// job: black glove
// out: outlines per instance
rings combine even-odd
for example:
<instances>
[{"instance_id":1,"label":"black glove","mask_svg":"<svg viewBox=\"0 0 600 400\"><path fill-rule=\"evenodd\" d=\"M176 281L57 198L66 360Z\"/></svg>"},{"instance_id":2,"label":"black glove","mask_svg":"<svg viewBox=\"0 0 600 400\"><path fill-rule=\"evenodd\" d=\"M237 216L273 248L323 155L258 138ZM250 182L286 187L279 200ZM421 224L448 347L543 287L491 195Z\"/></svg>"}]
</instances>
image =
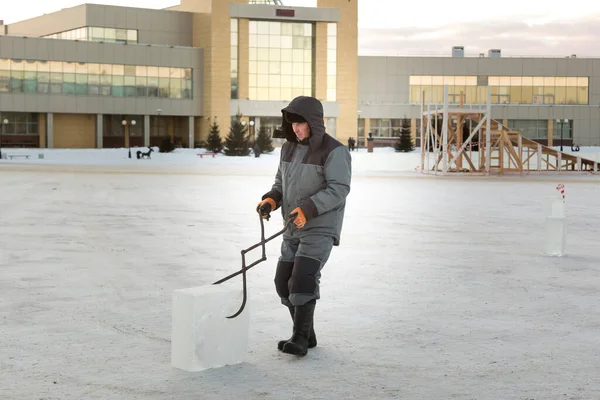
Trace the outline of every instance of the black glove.
<instances>
[{"instance_id":1,"label":"black glove","mask_svg":"<svg viewBox=\"0 0 600 400\"><path fill-rule=\"evenodd\" d=\"M276 204L274 200L270 198L266 198L259 203L257 207L257 211L261 217L267 220L268 221L270 217L270 212L275 208Z\"/></svg>"}]
</instances>

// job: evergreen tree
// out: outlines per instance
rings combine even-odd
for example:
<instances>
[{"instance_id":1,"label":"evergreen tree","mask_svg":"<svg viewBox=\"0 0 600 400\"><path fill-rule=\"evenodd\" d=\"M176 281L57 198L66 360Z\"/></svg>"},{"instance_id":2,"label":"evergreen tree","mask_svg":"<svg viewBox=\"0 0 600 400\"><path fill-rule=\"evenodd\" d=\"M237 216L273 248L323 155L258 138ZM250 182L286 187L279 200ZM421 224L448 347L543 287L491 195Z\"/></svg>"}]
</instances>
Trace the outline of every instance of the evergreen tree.
<instances>
[{"instance_id":1,"label":"evergreen tree","mask_svg":"<svg viewBox=\"0 0 600 400\"><path fill-rule=\"evenodd\" d=\"M256 139L256 143L257 143L261 151L261 153L269 153L275 150L272 144L272 140L270 136L268 135L264 126L260 126L259 132Z\"/></svg>"},{"instance_id":2,"label":"evergreen tree","mask_svg":"<svg viewBox=\"0 0 600 400\"><path fill-rule=\"evenodd\" d=\"M399 133L398 138L395 144L395 152L409 152L413 151L414 147L411 135L411 123L410 119L404 118L401 124L401 128Z\"/></svg>"},{"instance_id":3,"label":"evergreen tree","mask_svg":"<svg viewBox=\"0 0 600 400\"><path fill-rule=\"evenodd\" d=\"M225 140L225 147L224 154L228 156L248 156L250 153L250 143L251 141L249 136L247 127L241 123L241 115L237 114L231 123L230 131Z\"/></svg>"},{"instance_id":4,"label":"evergreen tree","mask_svg":"<svg viewBox=\"0 0 600 400\"><path fill-rule=\"evenodd\" d=\"M223 141L220 135L220 129L218 124L215 119L211 125L209 134L207 140L206 145L206 149L212 152L217 153L221 152L223 149Z\"/></svg>"}]
</instances>

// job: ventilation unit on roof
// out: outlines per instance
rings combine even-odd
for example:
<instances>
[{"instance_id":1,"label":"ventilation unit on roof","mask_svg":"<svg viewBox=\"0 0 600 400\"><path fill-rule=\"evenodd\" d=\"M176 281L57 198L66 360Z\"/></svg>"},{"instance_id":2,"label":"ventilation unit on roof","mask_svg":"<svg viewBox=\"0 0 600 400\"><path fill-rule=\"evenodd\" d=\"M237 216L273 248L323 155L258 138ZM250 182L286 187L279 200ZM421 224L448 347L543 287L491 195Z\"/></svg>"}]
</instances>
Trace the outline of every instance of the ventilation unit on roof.
<instances>
[{"instance_id":1,"label":"ventilation unit on roof","mask_svg":"<svg viewBox=\"0 0 600 400\"><path fill-rule=\"evenodd\" d=\"M501 49L491 49L489 50L488 51L488 57L497 57L495 58L501 57Z\"/></svg>"},{"instance_id":2,"label":"ventilation unit on roof","mask_svg":"<svg viewBox=\"0 0 600 400\"><path fill-rule=\"evenodd\" d=\"M452 49L452 57L464 57L464 46L454 46Z\"/></svg>"}]
</instances>

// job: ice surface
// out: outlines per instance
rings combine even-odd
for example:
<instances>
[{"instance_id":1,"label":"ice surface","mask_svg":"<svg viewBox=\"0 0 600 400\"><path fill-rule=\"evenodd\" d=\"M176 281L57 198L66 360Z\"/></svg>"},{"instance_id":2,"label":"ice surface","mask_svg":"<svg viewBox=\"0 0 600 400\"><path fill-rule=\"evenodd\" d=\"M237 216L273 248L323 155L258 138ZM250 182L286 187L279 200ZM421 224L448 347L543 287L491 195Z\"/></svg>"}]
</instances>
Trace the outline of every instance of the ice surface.
<instances>
[{"instance_id":1,"label":"ice surface","mask_svg":"<svg viewBox=\"0 0 600 400\"><path fill-rule=\"evenodd\" d=\"M90 400L285 399L407 399L411 400L600 399L600 363L598 295L600 284L600 176L588 174L549 174L542 176L440 177L419 175L412 170L420 163L418 153L402 154L377 148L374 153L352 152L354 174L340 246L334 248L321 278L321 297L315 312L315 330L320 344L301 359L277 351L276 340L291 337L291 318L275 292L273 279L281 242L278 238L267 244L267 261L248 271L248 293L251 305L248 351L244 363L192 373L171 367L172 291L207 285L241 268L240 250L257 242L260 236L255 207L263 193L271 187L279 156L201 159L189 153L153 154L151 160L127 160L125 150L85 152L44 150L45 160L2 160L0 169L0 399ZM543 199L555 195L558 182L568 186L568 253L563 257L545 257ZM281 215L277 213L264 225L267 236L281 229ZM221 284L241 291L241 276ZM253 251L247 255L250 262L261 256Z\"/></svg>"},{"instance_id":2,"label":"ice surface","mask_svg":"<svg viewBox=\"0 0 600 400\"><path fill-rule=\"evenodd\" d=\"M228 287L220 285L209 285L197 287L177 290L173 291L172 310L171 360L173 367L188 371L197 371L231 365L243 362L248 346L250 311L248 303L240 315L231 319L226 317L235 314L241 305L240 287Z\"/></svg>"}]
</instances>

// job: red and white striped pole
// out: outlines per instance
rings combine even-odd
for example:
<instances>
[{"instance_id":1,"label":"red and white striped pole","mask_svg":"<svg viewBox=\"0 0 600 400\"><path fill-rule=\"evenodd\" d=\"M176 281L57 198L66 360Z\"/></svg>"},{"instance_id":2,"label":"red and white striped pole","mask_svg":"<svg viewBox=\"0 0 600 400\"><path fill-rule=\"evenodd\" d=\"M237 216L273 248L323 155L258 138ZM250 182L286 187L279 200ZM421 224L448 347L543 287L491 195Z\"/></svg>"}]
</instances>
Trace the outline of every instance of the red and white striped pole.
<instances>
[{"instance_id":1,"label":"red and white striped pole","mask_svg":"<svg viewBox=\"0 0 600 400\"><path fill-rule=\"evenodd\" d=\"M563 184L559 184L556 188L560 193L562 197L563 201L564 203L565 201L565 193L564 195L565 189L565 185Z\"/></svg>"}]
</instances>

